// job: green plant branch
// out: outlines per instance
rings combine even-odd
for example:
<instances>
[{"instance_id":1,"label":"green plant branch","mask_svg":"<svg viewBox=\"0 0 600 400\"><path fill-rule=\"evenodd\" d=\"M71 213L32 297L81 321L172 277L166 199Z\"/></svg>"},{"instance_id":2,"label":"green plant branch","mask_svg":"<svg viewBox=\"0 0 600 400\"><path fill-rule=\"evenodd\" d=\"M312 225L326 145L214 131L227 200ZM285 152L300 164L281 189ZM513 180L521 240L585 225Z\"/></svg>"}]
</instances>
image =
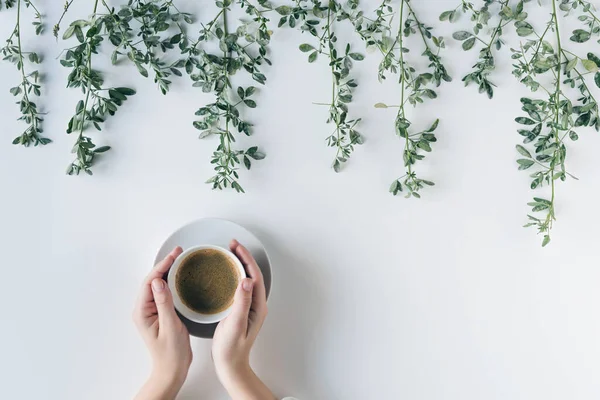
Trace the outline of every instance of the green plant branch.
<instances>
[{"instance_id":1,"label":"green plant branch","mask_svg":"<svg viewBox=\"0 0 600 400\"><path fill-rule=\"evenodd\" d=\"M30 103L28 94L29 90L29 82L26 76L25 69L25 64L23 58L21 38L21 0L17 0L17 21L15 30L17 39L18 47L18 53L21 76L22 80L23 92L23 97L26 103ZM33 108L30 108L29 115L31 119L31 123L34 130L37 131L38 129L36 116Z\"/></svg>"},{"instance_id":2,"label":"green plant branch","mask_svg":"<svg viewBox=\"0 0 600 400\"><path fill-rule=\"evenodd\" d=\"M28 126L23 132L12 141L13 144L27 147L31 145L35 146L49 144L51 140L42 136L43 130L41 125L43 120L37 108L37 104L32 101L32 95L40 96L41 92L41 86L38 82L39 76L38 70L27 74L27 60L31 64L41 64L41 57L36 52L30 51L24 51L22 41L23 4L27 7L32 7L35 11L35 19L33 23L36 35L41 35L43 27L41 15L33 3L29 0L17 0L9 5L12 6L16 5L16 21L10 36L6 41L6 45L0 49L0 53L4 56L3 59L14 64L19 72L20 77L18 85L10 89L10 93L14 96L22 95L18 103L21 115L17 120L24 121ZM16 39L16 45L13 40Z\"/></svg>"},{"instance_id":3,"label":"green plant branch","mask_svg":"<svg viewBox=\"0 0 600 400\"><path fill-rule=\"evenodd\" d=\"M401 86L401 95L400 97L401 101L397 116L397 120L401 118L402 119L406 119L405 114L405 89L404 52L402 51L403 47L403 35L402 31L404 6L405 0L400 1L399 18L400 22L396 40L398 41L400 49L399 54L400 65L399 78L399 83ZM409 152L409 135L405 133L405 143L404 152ZM407 174L409 177L412 176L412 172L411 163L407 163Z\"/></svg>"}]
</instances>

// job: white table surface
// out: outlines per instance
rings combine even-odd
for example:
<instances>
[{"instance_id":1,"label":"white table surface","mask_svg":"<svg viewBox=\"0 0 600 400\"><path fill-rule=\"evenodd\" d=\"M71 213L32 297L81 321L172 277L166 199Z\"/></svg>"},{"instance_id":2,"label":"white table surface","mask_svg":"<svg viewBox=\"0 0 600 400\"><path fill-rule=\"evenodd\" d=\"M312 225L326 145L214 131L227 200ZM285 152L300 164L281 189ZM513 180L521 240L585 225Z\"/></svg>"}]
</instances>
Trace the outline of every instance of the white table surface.
<instances>
[{"instance_id":1,"label":"white table surface","mask_svg":"<svg viewBox=\"0 0 600 400\"><path fill-rule=\"evenodd\" d=\"M35 42L28 33L24 41L44 53L45 94L39 106L49 112L44 129L54 143L44 148L26 149L9 144L24 125L16 121L18 111L8 91L19 79L12 65L0 62L0 186L0 240L3 257L0 296L0 399L130 399L149 372L149 357L129 317L137 290L163 240L184 222L203 217L225 217L249 227L263 240L272 257L275 278L268 320L254 350L252 362L257 372L278 395L292 395L301 399L520 400L599 399L600 393L600 347L598 237L599 133L581 130L580 141L569 147L568 164L581 180L558 185L557 221L551 245L543 250L534 231L523 229L531 193L527 174L516 170L514 145L520 141L513 118L519 115L519 98L529 93L511 77L509 52L502 52L493 79L499 86L492 102L459 81L476 59L476 51L465 54L451 38L444 56L455 81L443 87L438 99L409 113L416 126L427 126L435 115L442 119L433 151L417 169L438 184L419 200L394 197L386 192L391 181L402 173L401 144L393 131L394 110L374 110L374 102L397 103L398 88L392 81L381 86L376 79L377 53L355 67L359 85L351 113L364 118L361 129L367 140L340 175L328 169L334 153L323 143L331 128L325 125L326 109L310 103L328 99L330 82L325 60L309 66L297 46L305 40L297 31L283 29L274 34L268 83L257 98L259 106L249 117L257 125L254 137L239 141L260 145L269 156L241 178L247 195L213 191L202 182L212 175L208 161L216 140L199 141L192 125L194 111L211 99L182 79L175 79L170 96L161 96L152 81L142 79L130 65L114 68L98 62L108 84L134 86L138 91L96 137L97 143L114 146L95 168L95 177L64 175L74 138L63 133L81 93L65 88L68 71L54 59L65 45L48 34ZM211 365L209 340L192 339L195 360L180 399L225 399ZM447 37L459 27L436 23L438 14L458 1L415 2L415 7ZM39 1L52 25L61 11L57 1ZM179 0L180 7L208 19L209 13L199 2ZM84 17L91 11L91 2L77 1L67 20ZM0 38L8 37L15 12L1 11ZM377 0L364 3L371 9Z\"/></svg>"}]
</instances>

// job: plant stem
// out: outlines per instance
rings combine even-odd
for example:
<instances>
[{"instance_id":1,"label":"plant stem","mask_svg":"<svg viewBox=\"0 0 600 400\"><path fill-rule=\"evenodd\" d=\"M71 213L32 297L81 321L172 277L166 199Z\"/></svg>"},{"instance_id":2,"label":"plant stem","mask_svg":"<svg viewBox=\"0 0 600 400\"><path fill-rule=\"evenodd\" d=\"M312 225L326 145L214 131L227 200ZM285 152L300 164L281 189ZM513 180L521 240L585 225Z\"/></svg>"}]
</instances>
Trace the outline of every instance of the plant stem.
<instances>
[{"instance_id":1,"label":"plant stem","mask_svg":"<svg viewBox=\"0 0 600 400\"><path fill-rule=\"evenodd\" d=\"M41 14L37 8L35 6L32 1L28 1L27 4L31 6L35 11L38 17L39 16L41 19ZM19 2L20 4L20 0L19 0Z\"/></svg>"},{"instance_id":2,"label":"plant stem","mask_svg":"<svg viewBox=\"0 0 600 400\"><path fill-rule=\"evenodd\" d=\"M91 78L88 76L88 84L86 92L86 98L85 96L84 106L82 110L81 123L79 135L76 144L79 144L83 136L84 127L85 121L85 117L89 100L90 95L92 88ZM92 67L92 52L88 41L87 52L87 62L88 72L91 73ZM95 2L93 10L93 14L96 14L99 0L95 0Z\"/></svg>"},{"instance_id":3,"label":"plant stem","mask_svg":"<svg viewBox=\"0 0 600 400\"><path fill-rule=\"evenodd\" d=\"M231 147L231 143L229 129L229 104L225 117L225 136L227 147L227 164L226 168L229 170L230 166L230 162L232 157ZM224 7L217 16L221 15L222 19L224 35L223 37L226 39L228 35L227 17L227 13ZM230 53L228 48L227 51L224 51L224 56L226 63L224 70L225 77L225 81L228 82L227 73L229 67L229 63ZM222 93L224 93L227 88L227 85L225 85Z\"/></svg>"},{"instance_id":4,"label":"plant stem","mask_svg":"<svg viewBox=\"0 0 600 400\"><path fill-rule=\"evenodd\" d=\"M417 25L420 35L427 50L431 51L428 43L422 29L422 24L418 18L416 14L412 8L409 1L404 0L400 0L406 4L409 10L409 15L412 15ZM402 20L400 17L400 23L402 27Z\"/></svg>"},{"instance_id":5,"label":"plant stem","mask_svg":"<svg viewBox=\"0 0 600 400\"><path fill-rule=\"evenodd\" d=\"M29 82L26 76L25 72L25 68L22 51L21 36L20 22L21 18L21 0L18 0L17 5L17 21L15 30L16 32L17 41L19 58L20 70L22 78L23 92L23 97L26 103L30 105L28 94L28 90ZM34 129L34 132L37 132L37 120L33 112L33 108L29 106L31 121L31 123Z\"/></svg>"},{"instance_id":6,"label":"plant stem","mask_svg":"<svg viewBox=\"0 0 600 400\"><path fill-rule=\"evenodd\" d=\"M71 0L66 3L63 11L56 25L54 26L59 27L70 6L74 1L75 0ZM59 32L57 31L56 31L57 33Z\"/></svg>"},{"instance_id":7,"label":"plant stem","mask_svg":"<svg viewBox=\"0 0 600 400\"><path fill-rule=\"evenodd\" d=\"M404 67L403 42L403 35L402 31L403 21L404 5L405 1L403 0L400 2L399 19L399 27L397 37L396 39L399 45L399 67L400 65L399 74L399 82L401 86L401 99L400 106L398 112L397 119L401 118L405 120L405 86ZM405 137L405 152L409 151L409 139L408 132L406 132ZM411 176L412 172L411 164L407 162L407 175Z\"/></svg>"},{"instance_id":8,"label":"plant stem","mask_svg":"<svg viewBox=\"0 0 600 400\"><path fill-rule=\"evenodd\" d=\"M554 158L559 150L559 144L560 146L558 130L560 107L560 78L562 69L560 60L563 54L560 36L559 26L556 8L556 0L552 0L553 16L558 49L557 53L559 61L557 64L557 73L558 75L556 79L555 101L555 142L557 147L554 153ZM549 236L554 218L555 183L555 172L556 164L551 166L551 205L549 210L547 234Z\"/></svg>"},{"instance_id":9,"label":"plant stem","mask_svg":"<svg viewBox=\"0 0 600 400\"><path fill-rule=\"evenodd\" d=\"M539 40L538 43L538 44L533 54L535 54L534 55L538 53L541 46L543 42L543 40L550 28L550 24L549 23L541 36L538 35ZM527 71L529 71L531 60L527 60L527 58L525 57L527 69ZM524 51L523 54L525 54ZM536 34L537 35L537 31Z\"/></svg>"},{"instance_id":10,"label":"plant stem","mask_svg":"<svg viewBox=\"0 0 600 400\"><path fill-rule=\"evenodd\" d=\"M225 8L224 8L220 10L220 11L210 23L209 23L207 28L206 29L208 32L211 31L214 25L218 20L225 12ZM223 20L225 20L225 17L223 17Z\"/></svg>"},{"instance_id":11,"label":"plant stem","mask_svg":"<svg viewBox=\"0 0 600 400\"><path fill-rule=\"evenodd\" d=\"M582 73L575 67L573 70L579 77L583 86L584 86L590 97L597 103L595 98L589 88L584 78ZM561 49L562 54L564 55L566 60L568 60L566 53L568 53L577 58L581 58L579 57L573 53L567 50Z\"/></svg>"},{"instance_id":12,"label":"plant stem","mask_svg":"<svg viewBox=\"0 0 600 400\"><path fill-rule=\"evenodd\" d=\"M501 17L500 20L496 28L495 28L489 43L487 46L487 49L490 50L490 49L493 44L495 38L503 26L502 24L503 20ZM507 6L510 1L511 0L507 0L505 1L500 3L500 6L502 10L502 7Z\"/></svg>"},{"instance_id":13,"label":"plant stem","mask_svg":"<svg viewBox=\"0 0 600 400\"><path fill-rule=\"evenodd\" d=\"M331 10L332 6L331 2L334 0L330 0L328 8L327 19L327 24L322 37L327 36L330 62L331 69L332 75L332 98L330 108L332 110L336 109L336 99L337 83L335 75L335 70L333 50L332 47L333 45L330 40L331 38L331 25L333 22L331 18ZM336 160L337 160L342 149L341 144L341 138L339 114L336 110L335 113L331 113L336 116L334 122L336 126L336 147L337 145Z\"/></svg>"}]
</instances>

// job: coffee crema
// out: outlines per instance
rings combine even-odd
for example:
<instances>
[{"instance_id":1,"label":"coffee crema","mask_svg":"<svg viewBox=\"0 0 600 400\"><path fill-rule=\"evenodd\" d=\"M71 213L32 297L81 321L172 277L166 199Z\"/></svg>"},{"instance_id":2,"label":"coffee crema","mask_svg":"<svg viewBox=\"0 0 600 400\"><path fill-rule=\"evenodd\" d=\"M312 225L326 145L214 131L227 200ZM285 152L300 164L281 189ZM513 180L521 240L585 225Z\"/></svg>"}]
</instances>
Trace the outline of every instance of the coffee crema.
<instances>
[{"instance_id":1,"label":"coffee crema","mask_svg":"<svg viewBox=\"0 0 600 400\"><path fill-rule=\"evenodd\" d=\"M215 314L223 311L230 307L233 302L235 292L240 280L240 275L237 265L227 254L215 249L202 249L188 255L181 263L176 275L176 289L182 302L193 311L203 314Z\"/></svg>"}]
</instances>

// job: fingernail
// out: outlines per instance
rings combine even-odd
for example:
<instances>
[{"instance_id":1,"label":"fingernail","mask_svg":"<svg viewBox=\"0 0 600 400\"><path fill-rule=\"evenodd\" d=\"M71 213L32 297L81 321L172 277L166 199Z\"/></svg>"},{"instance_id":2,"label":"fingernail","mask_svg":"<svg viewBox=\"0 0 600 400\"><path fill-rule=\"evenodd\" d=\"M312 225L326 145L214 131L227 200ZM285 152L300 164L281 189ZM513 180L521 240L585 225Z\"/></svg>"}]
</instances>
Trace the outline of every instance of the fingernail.
<instances>
[{"instance_id":1,"label":"fingernail","mask_svg":"<svg viewBox=\"0 0 600 400\"><path fill-rule=\"evenodd\" d=\"M253 281L251 279L247 279L247 278L243 280L242 284L242 288L246 291L248 292L252 290L253 285Z\"/></svg>"},{"instance_id":2,"label":"fingernail","mask_svg":"<svg viewBox=\"0 0 600 400\"><path fill-rule=\"evenodd\" d=\"M152 281L152 286L153 290L159 292L163 290L165 286L164 283L165 282L161 279L156 279Z\"/></svg>"}]
</instances>

